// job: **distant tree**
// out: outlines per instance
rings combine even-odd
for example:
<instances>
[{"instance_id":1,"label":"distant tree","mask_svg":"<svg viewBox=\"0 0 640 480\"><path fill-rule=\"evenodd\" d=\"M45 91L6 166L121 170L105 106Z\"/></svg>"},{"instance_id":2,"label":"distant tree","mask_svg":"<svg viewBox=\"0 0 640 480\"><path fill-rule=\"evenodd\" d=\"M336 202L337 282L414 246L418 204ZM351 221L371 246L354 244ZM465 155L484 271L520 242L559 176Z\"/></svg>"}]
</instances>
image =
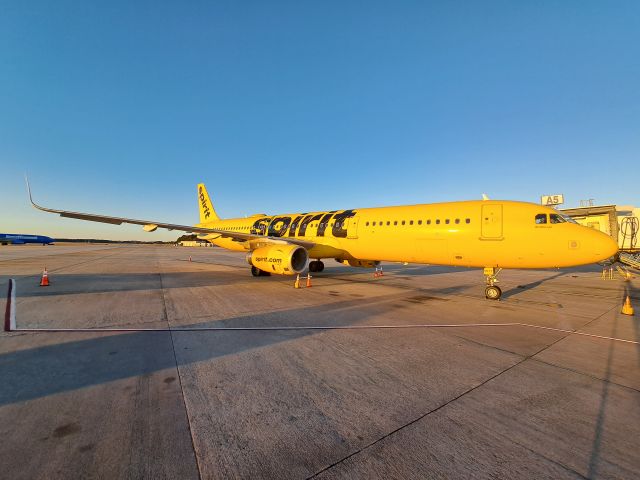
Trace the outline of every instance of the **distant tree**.
<instances>
[{"instance_id":1,"label":"distant tree","mask_svg":"<svg viewBox=\"0 0 640 480\"><path fill-rule=\"evenodd\" d=\"M190 235L183 235L179 237L176 241L176 243L178 243L184 241L195 241L197 240L197 236L196 234L192 234Z\"/></svg>"}]
</instances>

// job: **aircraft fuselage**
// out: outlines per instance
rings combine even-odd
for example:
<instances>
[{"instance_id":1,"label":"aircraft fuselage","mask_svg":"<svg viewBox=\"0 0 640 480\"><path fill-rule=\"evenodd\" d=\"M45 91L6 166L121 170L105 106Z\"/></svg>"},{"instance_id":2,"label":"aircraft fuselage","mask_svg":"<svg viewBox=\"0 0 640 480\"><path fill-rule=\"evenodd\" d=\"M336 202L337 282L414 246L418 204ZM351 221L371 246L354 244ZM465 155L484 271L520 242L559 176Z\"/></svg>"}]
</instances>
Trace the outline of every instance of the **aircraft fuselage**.
<instances>
[{"instance_id":1,"label":"aircraft fuselage","mask_svg":"<svg viewBox=\"0 0 640 480\"><path fill-rule=\"evenodd\" d=\"M613 256L618 249L614 241L605 234L568 221L552 208L523 202L482 200L391 207L369 208L267 216L261 215L245 218L229 219L203 223L198 226L290 239L307 240L316 244L309 251L309 257L318 259L348 256L357 259L449 265L471 267L519 268L545 268L571 266L593 263ZM248 251L248 244L214 234L200 236L221 247L239 251Z\"/></svg>"}]
</instances>

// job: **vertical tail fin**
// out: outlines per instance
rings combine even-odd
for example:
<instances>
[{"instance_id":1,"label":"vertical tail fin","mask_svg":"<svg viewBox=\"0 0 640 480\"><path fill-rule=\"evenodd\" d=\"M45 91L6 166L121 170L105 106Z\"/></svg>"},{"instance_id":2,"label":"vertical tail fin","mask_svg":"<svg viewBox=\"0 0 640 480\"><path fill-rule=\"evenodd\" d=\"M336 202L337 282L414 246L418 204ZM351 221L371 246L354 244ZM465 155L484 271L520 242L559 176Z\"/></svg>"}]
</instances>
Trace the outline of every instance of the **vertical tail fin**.
<instances>
[{"instance_id":1,"label":"vertical tail fin","mask_svg":"<svg viewBox=\"0 0 640 480\"><path fill-rule=\"evenodd\" d=\"M199 183L197 187L198 191L198 203L199 207L200 223L203 223L220 220L214 209L207 191L205 186L203 183Z\"/></svg>"}]
</instances>

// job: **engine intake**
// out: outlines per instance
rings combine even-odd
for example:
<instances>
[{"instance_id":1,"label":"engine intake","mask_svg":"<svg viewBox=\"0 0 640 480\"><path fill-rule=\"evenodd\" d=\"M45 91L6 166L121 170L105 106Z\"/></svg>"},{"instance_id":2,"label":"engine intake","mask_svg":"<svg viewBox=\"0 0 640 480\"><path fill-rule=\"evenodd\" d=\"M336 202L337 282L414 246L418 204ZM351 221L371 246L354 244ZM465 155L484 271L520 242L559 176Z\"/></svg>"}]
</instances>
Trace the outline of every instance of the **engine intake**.
<instances>
[{"instance_id":1,"label":"engine intake","mask_svg":"<svg viewBox=\"0 0 640 480\"><path fill-rule=\"evenodd\" d=\"M292 275L300 273L305 269L308 259L308 253L303 247L289 244L278 245L276 244L255 249L247 255L247 262L255 267L267 272L285 275Z\"/></svg>"}]
</instances>

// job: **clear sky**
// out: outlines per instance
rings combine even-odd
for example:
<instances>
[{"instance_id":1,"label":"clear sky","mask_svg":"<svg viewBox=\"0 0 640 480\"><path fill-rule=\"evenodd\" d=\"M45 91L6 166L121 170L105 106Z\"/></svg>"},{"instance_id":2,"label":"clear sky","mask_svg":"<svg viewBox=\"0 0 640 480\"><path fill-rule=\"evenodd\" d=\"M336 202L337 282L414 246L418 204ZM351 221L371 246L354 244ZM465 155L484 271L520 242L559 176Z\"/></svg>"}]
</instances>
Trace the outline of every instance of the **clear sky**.
<instances>
[{"instance_id":1,"label":"clear sky","mask_svg":"<svg viewBox=\"0 0 640 480\"><path fill-rule=\"evenodd\" d=\"M0 1L0 232L123 239L176 239L176 232L146 234L140 227L120 227L66 219L34 210L28 205L22 174L29 173L36 201L49 207L187 224L197 222L196 182L205 181L218 212L222 217L471 199L486 193L492 198L539 202L539 195L564 193L567 207L578 206L581 199L594 198L597 204L640 204L640 3L636 1L356 1L108 1Z\"/></svg>"}]
</instances>

